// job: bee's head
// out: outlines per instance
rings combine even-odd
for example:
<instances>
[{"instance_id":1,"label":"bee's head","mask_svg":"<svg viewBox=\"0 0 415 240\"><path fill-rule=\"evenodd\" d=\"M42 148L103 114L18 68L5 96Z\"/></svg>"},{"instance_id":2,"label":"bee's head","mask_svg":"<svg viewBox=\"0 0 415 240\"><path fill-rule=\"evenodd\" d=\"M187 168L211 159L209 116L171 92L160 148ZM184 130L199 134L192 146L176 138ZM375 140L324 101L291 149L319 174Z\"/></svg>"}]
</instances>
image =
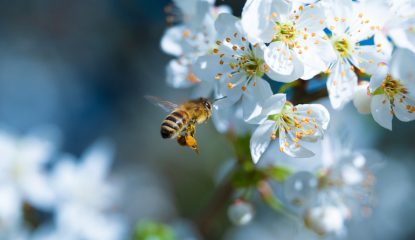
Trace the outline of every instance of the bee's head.
<instances>
[{"instance_id":1,"label":"bee's head","mask_svg":"<svg viewBox=\"0 0 415 240\"><path fill-rule=\"evenodd\" d=\"M208 113L210 113L212 110L212 105L210 101L206 98L200 98L200 101L203 105Z\"/></svg>"}]
</instances>

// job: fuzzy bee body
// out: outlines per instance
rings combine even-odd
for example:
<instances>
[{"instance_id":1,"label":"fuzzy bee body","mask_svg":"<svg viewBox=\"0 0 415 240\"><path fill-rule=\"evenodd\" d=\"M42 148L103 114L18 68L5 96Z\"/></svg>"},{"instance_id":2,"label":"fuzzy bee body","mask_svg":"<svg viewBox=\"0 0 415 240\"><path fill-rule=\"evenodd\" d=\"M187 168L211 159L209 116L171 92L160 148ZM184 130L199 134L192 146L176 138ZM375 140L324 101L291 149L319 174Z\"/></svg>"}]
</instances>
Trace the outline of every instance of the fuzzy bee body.
<instances>
[{"instance_id":1,"label":"fuzzy bee body","mask_svg":"<svg viewBox=\"0 0 415 240\"><path fill-rule=\"evenodd\" d=\"M162 138L173 138L175 137L187 127L187 123L188 123L190 119L189 115L185 111L178 109L172 112L166 117L162 123L161 128L161 134Z\"/></svg>"},{"instance_id":2,"label":"fuzzy bee body","mask_svg":"<svg viewBox=\"0 0 415 240\"><path fill-rule=\"evenodd\" d=\"M196 125L207 121L211 117L212 111L212 105L210 101L205 98L201 98L187 101L180 105L173 104L167 101L163 101L155 97L148 96L147 99L152 102L166 110L171 111L163 121L161 125L160 131L162 138L167 139L172 138L176 138L178 143L183 146L187 146L191 148L196 151L198 151L196 140L194 137L195 133Z\"/></svg>"}]
</instances>

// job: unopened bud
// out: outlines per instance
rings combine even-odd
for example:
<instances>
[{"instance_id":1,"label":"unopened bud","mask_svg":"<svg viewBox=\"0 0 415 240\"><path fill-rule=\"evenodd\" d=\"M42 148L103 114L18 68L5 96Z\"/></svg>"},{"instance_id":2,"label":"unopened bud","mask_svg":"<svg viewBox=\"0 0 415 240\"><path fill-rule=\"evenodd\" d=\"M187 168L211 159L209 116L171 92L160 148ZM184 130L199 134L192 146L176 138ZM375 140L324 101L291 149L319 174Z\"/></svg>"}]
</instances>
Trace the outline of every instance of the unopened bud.
<instances>
[{"instance_id":1,"label":"unopened bud","mask_svg":"<svg viewBox=\"0 0 415 240\"><path fill-rule=\"evenodd\" d=\"M249 223L253 218L254 214L254 210L252 205L248 202L241 200L236 200L228 209L228 216L231 222L236 225L244 225Z\"/></svg>"},{"instance_id":2,"label":"unopened bud","mask_svg":"<svg viewBox=\"0 0 415 240\"><path fill-rule=\"evenodd\" d=\"M368 91L369 82L365 81L361 81L357 87L354 93L353 98L353 103L359 113L364 114L368 114L372 111L370 109L371 101L371 97Z\"/></svg>"}]
</instances>

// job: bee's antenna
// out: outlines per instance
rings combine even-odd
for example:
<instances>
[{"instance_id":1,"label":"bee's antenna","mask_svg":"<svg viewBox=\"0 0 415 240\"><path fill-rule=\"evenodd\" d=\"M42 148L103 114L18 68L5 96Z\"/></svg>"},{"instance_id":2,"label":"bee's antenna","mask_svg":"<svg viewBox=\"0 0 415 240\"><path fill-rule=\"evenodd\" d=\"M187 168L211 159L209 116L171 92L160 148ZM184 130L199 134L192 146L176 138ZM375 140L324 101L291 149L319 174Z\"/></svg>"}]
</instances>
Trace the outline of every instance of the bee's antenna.
<instances>
[{"instance_id":1,"label":"bee's antenna","mask_svg":"<svg viewBox=\"0 0 415 240\"><path fill-rule=\"evenodd\" d=\"M227 96L223 96L225 97L218 98L213 100L213 104L214 103L220 100L227 98Z\"/></svg>"}]
</instances>

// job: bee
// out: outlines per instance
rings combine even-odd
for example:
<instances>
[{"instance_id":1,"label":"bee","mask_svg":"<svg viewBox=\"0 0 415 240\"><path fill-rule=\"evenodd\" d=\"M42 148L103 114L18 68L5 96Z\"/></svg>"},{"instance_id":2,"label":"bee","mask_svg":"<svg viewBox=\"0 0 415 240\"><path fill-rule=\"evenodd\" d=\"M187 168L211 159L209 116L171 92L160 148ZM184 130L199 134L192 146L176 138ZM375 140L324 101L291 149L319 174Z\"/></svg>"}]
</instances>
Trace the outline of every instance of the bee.
<instances>
[{"instance_id":1,"label":"bee","mask_svg":"<svg viewBox=\"0 0 415 240\"><path fill-rule=\"evenodd\" d=\"M207 98L200 98L186 101L180 105L163 100L153 96L144 96L147 100L160 107L169 113L162 123L160 132L163 139L169 139L176 138L179 145L188 147L198 153L198 145L195 137L196 125L203 123L208 121L212 114L212 104Z\"/></svg>"}]
</instances>

